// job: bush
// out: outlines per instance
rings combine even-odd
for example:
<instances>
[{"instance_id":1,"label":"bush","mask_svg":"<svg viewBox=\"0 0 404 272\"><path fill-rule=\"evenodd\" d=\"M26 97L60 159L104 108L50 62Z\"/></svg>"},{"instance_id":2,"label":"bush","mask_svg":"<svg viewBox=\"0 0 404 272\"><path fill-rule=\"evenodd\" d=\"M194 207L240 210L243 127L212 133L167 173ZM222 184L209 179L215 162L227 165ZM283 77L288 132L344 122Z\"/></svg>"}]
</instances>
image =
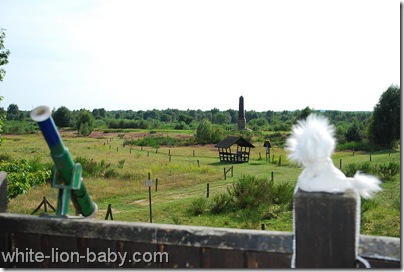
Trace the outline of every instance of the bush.
<instances>
[{"instance_id":1,"label":"bush","mask_svg":"<svg viewBox=\"0 0 404 272\"><path fill-rule=\"evenodd\" d=\"M215 195L212 200L213 203L211 204L210 211L214 214L219 214L231 209L231 198L226 194L218 194L220 195Z\"/></svg>"},{"instance_id":2,"label":"bush","mask_svg":"<svg viewBox=\"0 0 404 272\"><path fill-rule=\"evenodd\" d=\"M400 166L399 164L394 162L391 162L387 165L383 164L378 166L378 173L381 179L388 181L392 180L394 176L400 172Z\"/></svg>"},{"instance_id":3,"label":"bush","mask_svg":"<svg viewBox=\"0 0 404 272\"><path fill-rule=\"evenodd\" d=\"M261 205L280 205L285 204L292 209L292 203L294 187L287 183L275 184L275 181L270 181L264 178L259 178L249 175L244 175L236 182L232 184L232 186L228 187L228 193L237 209L246 209L244 208L257 209Z\"/></svg>"},{"instance_id":4,"label":"bush","mask_svg":"<svg viewBox=\"0 0 404 272\"><path fill-rule=\"evenodd\" d=\"M352 177L357 173L355 172L360 171L368 174L373 172L372 168L369 162L365 162L361 164L359 164L353 163L349 164L345 167L343 172L344 172L347 177Z\"/></svg>"},{"instance_id":5,"label":"bush","mask_svg":"<svg viewBox=\"0 0 404 272\"><path fill-rule=\"evenodd\" d=\"M8 181L8 186L7 195L8 199L14 198L20 194L26 193L30 188L36 186L44 184L51 180L52 174L51 167L48 165L39 165L38 160L30 161L22 159L23 160L16 160L11 162L1 161L0 164L0 171L4 171L8 173L7 177Z\"/></svg>"},{"instance_id":6,"label":"bush","mask_svg":"<svg viewBox=\"0 0 404 272\"><path fill-rule=\"evenodd\" d=\"M208 207L208 203L207 198L201 197L199 197L192 201L190 206L188 207L187 211L193 215L198 216L196 215L200 215L206 212Z\"/></svg>"},{"instance_id":7,"label":"bush","mask_svg":"<svg viewBox=\"0 0 404 272\"><path fill-rule=\"evenodd\" d=\"M35 133L37 129L37 126L34 122L30 121L23 121L9 120L4 123L3 132L5 134L16 134L18 135L31 134Z\"/></svg>"},{"instance_id":8,"label":"bush","mask_svg":"<svg viewBox=\"0 0 404 272\"><path fill-rule=\"evenodd\" d=\"M105 176L109 167L112 165L109 162L108 164L103 160L102 159L100 163L98 163L92 159L89 159L85 157L77 157L75 160L76 163L80 163L83 169L83 177L106 177L106 178L110 177L112 177L112 173L114 173L114 171L109 171L108 176Z\"/></svg>"}]
</instances>

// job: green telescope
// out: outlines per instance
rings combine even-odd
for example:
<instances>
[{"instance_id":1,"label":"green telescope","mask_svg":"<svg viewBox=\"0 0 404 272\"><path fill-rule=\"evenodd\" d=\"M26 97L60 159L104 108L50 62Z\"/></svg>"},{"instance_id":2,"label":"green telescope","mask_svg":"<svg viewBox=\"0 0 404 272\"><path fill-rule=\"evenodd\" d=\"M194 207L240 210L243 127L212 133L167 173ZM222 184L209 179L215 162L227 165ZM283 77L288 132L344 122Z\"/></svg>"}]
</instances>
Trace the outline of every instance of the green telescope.
<instances>
[{"instance_id":1,"label":"green telescope","mask_svg":"<svg viewBox=\"0 0 404 272\"><path fill-rule=\"evenodd\" d=\"M37 122L50 149L52 158L54 163L54 168L52 182L52 187L59 189L56 216L67 217L69 212L70 200L71 200L76 210L76 215L80 214L85 217L93 217L97 211L97 205L91 201L90 197L85 187L82 177L82 167L80 163L74 163L67 148L64 145L52 117L50 108L46 106L39 106L32 110L30 114L32 120Z\"/></svg>"}]
</instances>

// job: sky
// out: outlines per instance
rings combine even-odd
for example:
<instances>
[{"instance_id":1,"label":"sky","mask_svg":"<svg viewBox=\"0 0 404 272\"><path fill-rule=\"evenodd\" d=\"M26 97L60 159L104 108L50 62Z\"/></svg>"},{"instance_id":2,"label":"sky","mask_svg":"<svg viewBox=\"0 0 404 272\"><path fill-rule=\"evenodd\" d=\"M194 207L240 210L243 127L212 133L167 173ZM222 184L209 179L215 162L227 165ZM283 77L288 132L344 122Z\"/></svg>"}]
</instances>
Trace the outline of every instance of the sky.
<instances>
[{"instance_id":1,"label":"sky","mask_svg":"<svg viewBox=\"0 0 404 272\"><path fill-rule=\"evenodd\" d=\"M127 110L178 109L183 110L238 109L239 96L243 95L245 110L266 111L298 110L307 107L317 110L372 111L384 91L392 84L400 85L400 2L396 0L285 1L161 0L68 0L0 0L0 28L6 29L5 47L11 51L8 64L4 67L7 73L0 85L1 106L7 108L9 104L17 104L20 110L30 110L40 105L56 108L66 105L70 110L104 108L108 110Z\"/></svg>"}]
</instances>

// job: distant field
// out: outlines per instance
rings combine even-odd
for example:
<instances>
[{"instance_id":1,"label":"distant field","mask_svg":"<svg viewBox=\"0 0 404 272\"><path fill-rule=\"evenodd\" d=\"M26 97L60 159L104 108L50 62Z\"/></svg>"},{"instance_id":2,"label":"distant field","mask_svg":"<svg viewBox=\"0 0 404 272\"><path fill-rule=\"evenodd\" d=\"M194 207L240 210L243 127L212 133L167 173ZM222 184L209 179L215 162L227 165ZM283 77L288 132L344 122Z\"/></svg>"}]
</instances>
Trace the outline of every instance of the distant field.
<instances>
[{"instance_id":1,"label":"distant field","mask_svg":"<svg viewBox=\"0 0 404 272\"><path fill-rule=\"evenodd\" d=\"M85 184L92 198L97 203L99 210L96 219L104 220L108 205L112 205L114 220L149 222L148 189L145 184L149 172L154 183L158 178L158 190L152 187L153 223L161 223L240 228L260 228L261 224L249 224L235 212L217 215L207 214L195 216L188 213L187 209L196 198L206 197L206 187L209 182L210 198L218 194L226 191L227 186L235 181L243 174L271 178L272 172L276 183L289 183L295 185L301 169L295 165L290 164L287 160L285 151L279 147L271 148L271 155L274 154L274 163L265 161L265 150L262 142L254 142L256 148L252 149L249 163L239 164L224 164L219 162L217 151L212 145L180 147L163 147L157 148L133 146L135 147L123 146L123 137L142 137L150 135L149 131L134 130L129 132L109 133L97 132L86 138L80 138L69 132L62 132L62 137L73 158L81 157L98 162L103 161L114 169L114 176L107 178L102 176L85 178ZM373 202L363 203L370 207L362 216L362 234L393 236L400 237L400 173L393 180L383 183L384 191L378 194ZM11 155L14 159L21 158L30 159L39 158L42 163L51 162L48 148L41 134L20 136L5 135L6 140L2 146L2 153ZM30 214L39 204L44 196L55 206L57 191L48 184L31 189L25 194L11 200L9 204L9 212L25 214ZM365 153L346 151L336 153L333 158L334 164L339 167L341 159L343 168L351 163L361 163L370 161L370 155ZM261 220L267 230L292 231L292 212L276 218ZM400 153L394 150L390 155L387 151L372 154L371 166L393 162L400 163ZM190 137L193 132L181 133L174 131L157 132L176 137ZM228 177L224 180L224 169L234 165L234 177ZM282 166L277 164L281 156Z\"/></svg>"}]
</instances>

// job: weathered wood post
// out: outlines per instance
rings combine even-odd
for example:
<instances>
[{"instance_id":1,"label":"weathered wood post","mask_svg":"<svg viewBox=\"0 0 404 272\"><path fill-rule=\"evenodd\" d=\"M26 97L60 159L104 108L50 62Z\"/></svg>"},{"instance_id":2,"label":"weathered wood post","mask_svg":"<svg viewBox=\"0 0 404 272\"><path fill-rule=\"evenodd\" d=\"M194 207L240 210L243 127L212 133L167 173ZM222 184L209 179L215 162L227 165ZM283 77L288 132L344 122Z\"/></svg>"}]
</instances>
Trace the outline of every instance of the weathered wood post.
<instances>
[{"instance_id":1,"label":"weathered wood post","mask_svg":"<svg viewBox=\"0 0 404 272\"><path fill-rule=\"evenodd\" d=\"M152 181L150 175L150 173L148 173L148 178L146 182L146 186L148 187L149 203L149 213L150 223L152 223L152 202L151 193Z\"/></svg>"},{"instance_id":2,"label":"weathered wood post","mask_svg":"<svg viewBox=\"0 0 404 272\"><path fill-rule=\"evenodd\" d=\"M108 204L107 212L105 218L106 221L109 217L111 220L115 220L113 218L111 204Z\"/></svg>"},{"instance_id":3,"label":"weathered wood post","mask_svg":"<svg viewBox=\"0 0 404 272\"><path fill-rule=\"evenodd\" d=\"M294 195L295 223L295 268L352 268L356 267L356 245L359 234L357 220L357 212L358 205L356 192L350 190L345 192L336 194L319 192L306 192L300 190Z\"/></svg>"},{"instance_id":4,"label":"weathered wood post","mask_svg":"<svg viewBox=\"0 0 404 272\"><path fill-rule=\"evenodd\" d=\"M1 171L0 174L0 213L8 211L7 210L7 173L3 171Z\"/></svg>"}]
</instances>

